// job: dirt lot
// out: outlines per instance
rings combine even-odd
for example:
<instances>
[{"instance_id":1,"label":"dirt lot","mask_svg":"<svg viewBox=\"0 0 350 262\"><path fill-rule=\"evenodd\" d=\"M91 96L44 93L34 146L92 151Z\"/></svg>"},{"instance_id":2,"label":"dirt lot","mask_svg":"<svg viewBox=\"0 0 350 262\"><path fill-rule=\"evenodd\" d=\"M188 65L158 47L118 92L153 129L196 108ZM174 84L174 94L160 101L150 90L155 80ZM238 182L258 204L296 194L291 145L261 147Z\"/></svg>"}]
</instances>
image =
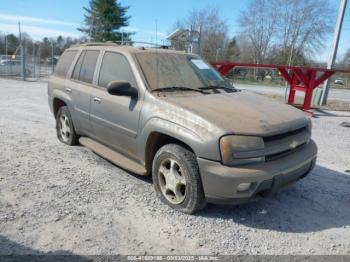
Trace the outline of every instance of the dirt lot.
<instances>
[{"instance_id":1,"label":"dirt lot","mask_svg":"<svg viewBox=\"0 0 350 262\"><path fill-rule=\"evenodd\" d=\"M171 210L156 199L151 180L131 174L113 165L81 146L69 147L58 142L55 133L55 123L47 105L46 82L29 83L10 80L0 80L0 254L10 254L61 252L79 254L259 254L350 254L350 128L340 127L340 123L350 120L350 112L326 112L313 119L314 131L313 136L319 147L318 164L310 176L272 197L256 202L234 207L209 206L195 216L185 215Z\"/></svg>"}]
</instances>

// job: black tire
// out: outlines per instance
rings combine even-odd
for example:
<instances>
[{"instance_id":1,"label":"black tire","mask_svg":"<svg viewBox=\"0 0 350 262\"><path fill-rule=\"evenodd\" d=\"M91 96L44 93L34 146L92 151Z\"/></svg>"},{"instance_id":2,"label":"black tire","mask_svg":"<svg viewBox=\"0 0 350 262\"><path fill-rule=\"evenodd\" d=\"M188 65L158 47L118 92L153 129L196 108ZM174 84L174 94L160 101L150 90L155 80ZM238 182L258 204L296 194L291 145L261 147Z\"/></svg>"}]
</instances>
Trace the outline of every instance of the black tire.
<instances>
[{"instance_id":1,"label":"black tire","mask_svg":"<svg viewBox=\"0 0 350 262\"><path fill-rule=\"evenodd\" d=\"M177 144L169 144L160 148L153 159L152 174L153 181L156 192L161 201L174 209L188 214L192 214L205 207L206 203L203 190L198 164L194 153L187 149ZM186 180L186 183L183 195L184 199L181 203L175 204L169 201L166 196L166 193L163 193L161 183L166 183L159 181L162 179L160 169L162 163L168 159L175 160L181 170L181 177L184 176Z\"/></svg>"},{"instance_id":2,"label":"black tire","mask_svg":"<svg viewBox=\"0 0 350 262\"><path fill-rule=\"evenodd\" d=\"M78 137L75 131L75 130L71 116L69 110L67 106L64 106L60 107L57 113L56 122L56 130L58 139L63 143L69 145L75 145L79 144ZM69 127L69 131L66 136L65 133L62 133L62 122L61 124L62 117L65 117L65 122Z\"/></svg>"}]
</instances>

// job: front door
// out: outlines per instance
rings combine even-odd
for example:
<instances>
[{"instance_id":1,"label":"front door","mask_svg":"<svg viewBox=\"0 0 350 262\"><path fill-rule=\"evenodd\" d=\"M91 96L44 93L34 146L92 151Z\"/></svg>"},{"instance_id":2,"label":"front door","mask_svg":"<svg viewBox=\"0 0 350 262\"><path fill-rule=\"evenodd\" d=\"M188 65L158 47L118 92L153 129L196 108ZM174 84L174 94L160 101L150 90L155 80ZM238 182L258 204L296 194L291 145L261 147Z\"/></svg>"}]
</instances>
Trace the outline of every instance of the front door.
<instances>
[{"instance_id":1,"label":"front door","mask_svg":"<svg viewBox=\"0 0 350 262\"><path fill-rule=\"evenodd\" d=\"M106 88L108 83L112 81L124 81L129 82L132 86L137 88L136 81L128 60L124 55L114 52L107 51L104 55L101 64L100 72L97 81L97 86L92 94L91 109L91 124L96 138L106 145L131 157L136 157L136 141L141 105L141 101L135 98L124 96L115 96L108 93Z\"/></svg>"}]
</instances>

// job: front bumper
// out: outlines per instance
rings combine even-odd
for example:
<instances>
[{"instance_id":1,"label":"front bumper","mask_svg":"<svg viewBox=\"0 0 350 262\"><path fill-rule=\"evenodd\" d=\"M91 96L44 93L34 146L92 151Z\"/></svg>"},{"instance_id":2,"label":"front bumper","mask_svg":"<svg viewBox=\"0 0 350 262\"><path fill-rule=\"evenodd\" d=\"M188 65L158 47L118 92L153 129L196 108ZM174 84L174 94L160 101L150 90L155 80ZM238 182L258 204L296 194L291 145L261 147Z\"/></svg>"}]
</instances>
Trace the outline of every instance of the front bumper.
<instances>
[{"instance_id":1,"label":"front bumper","mask_svg":"<svg viewBox=\"0 0 350 262\"><path fill-rule=\"evenodd\" d=\"M314 141L311 140L308 144L304 146L299 150L291 154L279 159L273 161L237 167L224 166L219 162L198 158L199 165L205 196L208 202L224 204L237 204L249 201L256 198L272 194L279 189L292 183L306 176L312 170L315 165L317 153L317 147ZM242 192L236 191L238 184L251 182L253 185L246 191Z\"/></svg>"}]
</instances>

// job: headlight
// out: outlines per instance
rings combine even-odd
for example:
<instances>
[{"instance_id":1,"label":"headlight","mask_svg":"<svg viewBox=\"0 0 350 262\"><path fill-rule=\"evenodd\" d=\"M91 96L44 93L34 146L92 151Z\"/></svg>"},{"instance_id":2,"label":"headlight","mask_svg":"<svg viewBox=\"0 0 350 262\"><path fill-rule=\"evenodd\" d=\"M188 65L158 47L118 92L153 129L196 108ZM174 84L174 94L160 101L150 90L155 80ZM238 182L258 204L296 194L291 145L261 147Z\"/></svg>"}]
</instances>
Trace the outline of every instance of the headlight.
<instances>
[{"instance_id":1,"label":"headlight","mask_svg":"<svg viewBox=\"0 0 350 262\"><path fill-rule=\"evenodd\" d=\"M247 136L241 136L231 135L229 136L225 136L220 139L220 147L222 160L223 164L230 165L240 165L265 161L265 157L257 157L255 156L251 158L239 158L239 153L253 151L264 150L264 142L261 137Z\"/></svg>"}]
</instances>

